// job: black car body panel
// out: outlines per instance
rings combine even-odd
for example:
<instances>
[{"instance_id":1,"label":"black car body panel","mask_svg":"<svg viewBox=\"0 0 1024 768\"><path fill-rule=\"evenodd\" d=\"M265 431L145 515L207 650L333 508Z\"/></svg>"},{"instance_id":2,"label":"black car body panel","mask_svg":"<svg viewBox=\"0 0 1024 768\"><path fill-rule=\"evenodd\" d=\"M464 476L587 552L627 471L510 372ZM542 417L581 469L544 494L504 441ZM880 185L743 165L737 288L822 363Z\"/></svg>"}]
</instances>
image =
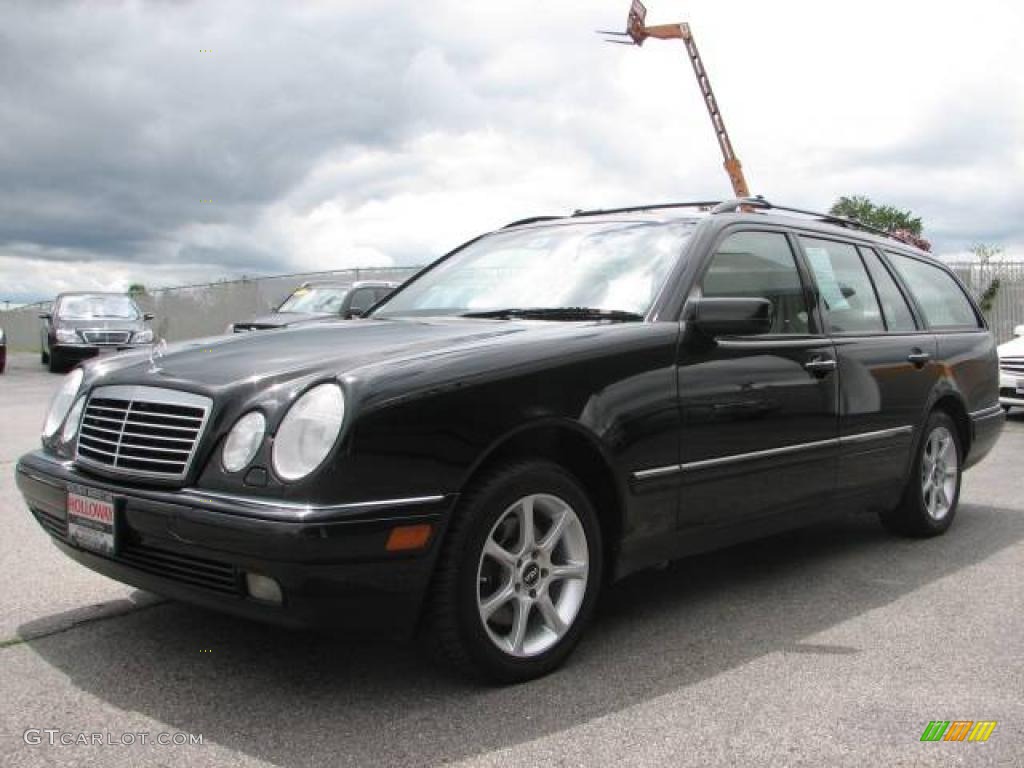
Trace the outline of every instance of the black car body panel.
<instances>
[{"instance_id":1,"label":"black car body panel","mask_svg":"<svg viewBox=\"0 0 1024 768\"><path fill-rule=\"evenodd\" d=\"M250 615L296 623L335 619L334 601L370 601L372 615L414 622L452 509L477 473L514 455L557 457L586 484L601 518L613 577L668 559L818 520L847 508L880 508L899 499L926 413L939 403L957 417L970 465L989 452L1002 427L995 345L978 312L977 328L945 333L926 327L915 305L915 328L905 333L843 334L829 327L821 294L811 283L811 260L795 239L802 233L826 235L860 247L926 257L893 241L816 222L762 214L722 214L701 220L643 322L503 320L449 317L337 320L178 345L156 360L130 355L89 365L83 388L123 385L157 387L205 395L214 405L185 481L164 483L74 466L74 448L53 439L18 463L18 485L36 516L67 552L90 567L139 586ZM780 233L791 243L810 308L806 333L699 340L683 308L722 237L747 230ZM240 591L229 596L124 562L77 551L59 536L67 483L93 484L114 494L130 542L224 564L232 574L250 570L278 577L287 598L282 609L252 604ZM344 427L327 461L303 480L287 483L275 477L270 456L276 431L289 406L311 386L337 381L347 398ZM267 434L250 466L266 469L257 482L221 467L222 442L239 417L256 408L266 416ZM434 525L429 547L413 555L391 556L381 543L390 527L423 519ZM558 220L526 227L560 226Z\"/></svg>"}]
</instances>

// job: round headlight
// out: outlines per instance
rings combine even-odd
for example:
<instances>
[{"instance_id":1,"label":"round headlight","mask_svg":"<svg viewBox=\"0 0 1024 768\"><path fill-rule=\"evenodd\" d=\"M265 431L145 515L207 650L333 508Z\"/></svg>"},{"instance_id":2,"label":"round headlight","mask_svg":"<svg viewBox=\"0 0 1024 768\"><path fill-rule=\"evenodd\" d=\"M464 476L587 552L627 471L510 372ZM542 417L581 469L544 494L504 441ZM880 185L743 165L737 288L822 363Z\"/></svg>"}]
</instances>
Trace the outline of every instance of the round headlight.
<instances>
[{"instance_id":1,"label":"round headlight","mask_svg":"<svg viewBox=\"0 0 1024 768\"><path fill-rule=\"evenodd\" d=\"M340 387L335 384L322 384L310 389L293 404L278 428L273 447L273 465L278 476L285 480L296 480L307 475L322 463L335 443L343 423L345 409L344 396Z\"/></svg>"},{"instance_id":2,"label":"round headlight","mask_svg":"<svg viewBox=\"0 0 1024 768\"><path fill-rule=\"evenodd\" d=\"M62 432L62 441L68 443L76 436L81 419L86 399L84 396L78 398L71 411L66 418L64 428Z\"/></svg>"},{"instance_id":3,"label":"round headlight","mask_svg":"<svg viewBox=\"0 0 1024 768\"><path fill-rule=\"evenodd\" d=\"M255 456L263 439L267 422L261 412L253 411L248 413L238 420L227 437L222 452L222 462L225 470L229 472L237 472L248 466Z\"/></svg>"},{"instance_id":4,"label":"round headlight","mask_svg":"<svg viewBox=\"0 0 1024 768\"><path fill-rule=\"evenodd\" d=\"M52 437L60 427L72 406L81 384L83 376L83 369L77 368L66 376L60 388L53 398L44 425L43 433L45 437Z\"/></svg>"}]
</instances>

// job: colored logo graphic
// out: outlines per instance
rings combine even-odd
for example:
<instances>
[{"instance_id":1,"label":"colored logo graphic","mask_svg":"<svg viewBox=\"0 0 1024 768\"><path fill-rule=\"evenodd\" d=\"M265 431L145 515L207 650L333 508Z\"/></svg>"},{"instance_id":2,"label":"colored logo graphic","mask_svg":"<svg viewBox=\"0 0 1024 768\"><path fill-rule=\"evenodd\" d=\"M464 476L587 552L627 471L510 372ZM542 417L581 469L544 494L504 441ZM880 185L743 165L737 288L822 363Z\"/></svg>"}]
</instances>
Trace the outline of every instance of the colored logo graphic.
<instances>
[{"instance_id":1,"label":"colored logo graphic","mask_svg":"<svg viewBox=\"0 0 1024 768\"><path fill-rule=\"evenodd\" d=\"M930 721L921 736L920 741L963 741L982 742L987 741L997 724L997 721Z\"/></svg>"}]
</instances>

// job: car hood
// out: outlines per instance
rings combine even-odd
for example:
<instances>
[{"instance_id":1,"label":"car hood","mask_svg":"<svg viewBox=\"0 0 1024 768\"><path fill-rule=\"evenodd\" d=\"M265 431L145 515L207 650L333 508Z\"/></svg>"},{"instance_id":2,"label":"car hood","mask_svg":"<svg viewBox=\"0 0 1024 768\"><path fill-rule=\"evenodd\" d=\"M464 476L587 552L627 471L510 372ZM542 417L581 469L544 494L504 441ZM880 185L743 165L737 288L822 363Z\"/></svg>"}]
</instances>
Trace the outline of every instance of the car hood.
<instances>
[{"instance_id":1,"label":"car hood","mask_svg":"<svg viewBox=\"0 0 1024 768\"><path fill-rule=\"evenodd\" d=\"M594 334L597 323L484 320L461 318L433 318L429 319L348 320L334 319L252 334L238 334L194 340L169 346L163 353L127 353L95 364L92 371L103 379L101 384L143 384L186 389L212 395L236 387L264 388L275 384L308 377L342 377L362 373L368 378L390 369L408 373L410 367L437 366L454 357L482 360L487 353L506 349L511 344L544 338L550 342L542 346L553 355L571 338Z\"/></svg>"},{"instance_id":2,"label":"car hood","mask_svg":"<svg viewBox=\"0 0 1024 768\"><path fill-rule=\"evenodd\" d=\"M1018 337L999 346L998 351L999 357L1024 357L1024 337Z\"/></svg>"}]
</instances>

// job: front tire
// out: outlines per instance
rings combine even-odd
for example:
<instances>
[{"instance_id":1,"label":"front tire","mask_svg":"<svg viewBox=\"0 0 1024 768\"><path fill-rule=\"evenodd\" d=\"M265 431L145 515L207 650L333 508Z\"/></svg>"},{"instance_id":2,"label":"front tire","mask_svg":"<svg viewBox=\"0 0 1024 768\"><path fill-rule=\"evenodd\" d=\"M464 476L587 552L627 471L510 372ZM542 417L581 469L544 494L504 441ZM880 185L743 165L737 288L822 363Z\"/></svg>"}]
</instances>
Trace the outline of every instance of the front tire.
<instances>
[{"instance_id":1,"label":"front tire","mask_svg":"<svg viewBox=\"0 0 1024 768\"><path fill-rule=\"evenodd\" d=\"M593 611L602 581L603 553L600 527L592 504L576 478L555 464L542 461L525 461L506 466L480 479L463 497L455 511L441 555L428 609L427 626L435 650L444 662L470 677L501 683L521 682L548 674L564 662L577 643Z\"/></svg>"},{"instance_id":2,"label":"front tire","mask_svg":"<svg viewBox=\"0 0 1024 768\"><path fill-rule=\"evenodd\" d=\"M61 373L65 372L67 368L67 364L62 356L59 356L57 352L53 350L51 350L48 356L48 368L51 373Z\"/></svg>"},{"instance_id":3,"label":"front tire","mask_svg":"<svg viewBox=\"0 0 1024 768\"><path fill-rule=\"evenodd\" d=\"M926 422L903 496L897 507L882 514L881 519L886 528L901 535L923 538L942 534L951 526L957 510L962 476L963 451L957 426L949 415L943 411L933 411Z\"/></svg>"}]
</instances>

